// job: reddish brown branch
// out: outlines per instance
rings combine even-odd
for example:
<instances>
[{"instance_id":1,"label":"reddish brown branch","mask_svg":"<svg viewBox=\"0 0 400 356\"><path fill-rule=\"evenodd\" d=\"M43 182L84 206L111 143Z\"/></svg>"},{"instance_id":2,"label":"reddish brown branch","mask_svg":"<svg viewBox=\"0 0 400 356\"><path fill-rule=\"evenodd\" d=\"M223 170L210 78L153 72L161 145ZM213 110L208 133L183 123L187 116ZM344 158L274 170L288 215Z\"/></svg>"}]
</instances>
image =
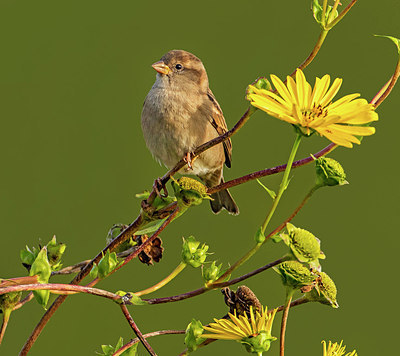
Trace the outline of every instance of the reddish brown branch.
<instances>
[{"instance_id":1,"label":"reddish brown branch","mask_svg":"<svg viewBox=\"0 0 400 356\"><path fill-rule=\"evenodd\" d=\"M185 330L159 330L161 331L157 331L145 334L142 336L146 339L150 337L162 335L184 334L185 334ZM118 356L140 341L139 338L135 338L123 346L115 352L114 352L112 356Z\"/></svg>"},{"instance_id":2,"label":"reddish brown branch","mask_svg":"<svg viewBox=\"0 0 400 356\"><path fill-rule=\"evenodd\" d=\"M119 295L103 290L95 288L81 286L68 284L29 284L23 285L12 286L0 289L0 295L13 292L24 291L45 290L49 290L53 291L57 293L71 293L83 293L90 294L110 299L116 301L122 299Z\"/></svg>"},{"instance_id":3,"label":"reddish brown branch","mask_svg":"<svg viewBox=\"0 0 400 356\"><path fill-rule=\"evenodd\" d=\"M286 164L282 165L255 172L249 174L226 182L208 189L206 193L211 194L238 185L263 177L279 173L286 169ZM312 155L316 158L323 156L334 150L338 145L331 143L320 151ZM292 169L305 165L314 161L313 157L310 156L294 162L292 163Z\"/></svg>"},{"instance_id":4,"label":"reddish brown branch","mask_svg":"<svg viewBox=\"0 0 400 356\"><path fill-rule=\"evenodd\" d=\"M120 304L121 309L126 319L134 332L138 338L150 355L154 356L158 356L156 354L137 326L129 312L125 304Z\"/></svg>"}]
</instances>

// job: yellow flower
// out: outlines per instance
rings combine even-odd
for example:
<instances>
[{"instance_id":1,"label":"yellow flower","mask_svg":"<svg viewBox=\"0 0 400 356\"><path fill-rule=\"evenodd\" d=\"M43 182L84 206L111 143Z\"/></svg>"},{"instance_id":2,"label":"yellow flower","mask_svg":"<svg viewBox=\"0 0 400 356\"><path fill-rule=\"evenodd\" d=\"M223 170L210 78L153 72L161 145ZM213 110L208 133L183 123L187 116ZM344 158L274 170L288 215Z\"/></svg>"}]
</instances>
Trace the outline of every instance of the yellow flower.
<instances>
[{"instance_id":1,"label":"yellow flower","mask_svg":"<svg viewBox=\"0 0 400 356\"><path fill-rule=\"evenodd\" d=\"M250 86L248 97L252 105L266 112L270 115L294 125L298 127L304 135L308 136L316 131L338 145L352 148L352 143L360 144L360 140L355 136L367 136L375 133L375 127L358 126L378 120L378 115L374 110L374 106L368 103L365 99L359 98L360 94L353 94L347 95L334 102L332 100L339 90L343 79L336 78L330 88L330 76L326 75L321 78L316 78L314 88L307 82L303 72L297 68L295 80L288 75L286 85L276 76L271 74L271 79L276 89L277 94L271 91Z\"/></svg>"},{"instance_id":2,"label":"yellow flower","mask_svg":"<svg viewBox=\"0 0 400 356\"><path fill-rule=\"evenodd\" d=\"M207 334L201 334L202 338L220 339L227 340L236 340L242 343L248 351L261 355L263 351L268 351L271 342L277 339L271 335L272 324L277 310L276 308L268 314L267 307L261 309L261 314L257 311L254 312L252 306L250 306L250 318L246 314L237 316L235 310L234 314L229 313L230 320L224 319L214 319L216 323L210 323L210 326L203 326L204 329L213 333Z\"/></svg>"},{"instance_id":3,"label":"yellow flower","mask_svg":"<svg viewBox=\"0 0 400 356\"><path fill-rule=\"evenodd\" d=\"M345 354L345 350L346 346L342 346L343 341L340 342L340 344L336 343L332 344L330 340L327 348L326 341L322 341L323 347L323 356L342 356ZM345 356L357 356L356 349L351 352L346 354Z\"/></svg>"}]
</instances>

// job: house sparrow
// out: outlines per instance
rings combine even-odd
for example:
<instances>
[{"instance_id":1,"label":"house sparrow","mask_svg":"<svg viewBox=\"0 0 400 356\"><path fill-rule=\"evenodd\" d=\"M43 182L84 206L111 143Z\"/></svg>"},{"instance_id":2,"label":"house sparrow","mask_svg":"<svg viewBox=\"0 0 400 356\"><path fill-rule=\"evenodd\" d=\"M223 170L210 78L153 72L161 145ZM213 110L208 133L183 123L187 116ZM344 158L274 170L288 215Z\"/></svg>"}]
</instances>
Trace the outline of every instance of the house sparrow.
<instances>
[{"instance_id":1,"label":"house sparrow","mask_svg":"<svg viewBox=\"0 0 400 356\"><path fill-rule=\"evenodd\" d=\"M151 66L157 71L156 80L145 100L141 117L142 130L147 146L156 159L161 162L169 168L173 168L180 159L187 157L188 164L180 170L180 173L197 175L208 188L223 183L223 165L231 167L231 155L232 147L230 139L210 148L191 161L190 156L191 152L198 146L226 132L227 128L222 111L209 86L207 74L201 60L191 53L181 50L172 50L167 53L157 62ZM239 214L239 209L227 189L210 195L214 199L210 201L213 212L218 213L223 207L231 214Z\"/></svg>"}]
</instances>

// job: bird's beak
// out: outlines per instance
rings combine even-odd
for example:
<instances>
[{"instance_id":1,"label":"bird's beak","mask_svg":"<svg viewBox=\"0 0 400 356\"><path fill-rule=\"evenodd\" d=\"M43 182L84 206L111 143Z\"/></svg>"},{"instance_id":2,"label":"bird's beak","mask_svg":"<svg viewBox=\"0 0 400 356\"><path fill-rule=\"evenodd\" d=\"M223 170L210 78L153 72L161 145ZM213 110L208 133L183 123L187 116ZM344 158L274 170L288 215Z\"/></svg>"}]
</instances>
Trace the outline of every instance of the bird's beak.
<instances>
[{"instance_id":1,"label":"bird's beak","mask_svg":"<svg viewBox=\"0 0 400 356\"><path fill-rule=\"evenodd\" d=\"M170 73L171 71L171 70L163 61L159 61L153 64L152 65L152 66L158 73L166 75Z\"/></svg>"}]
</instances>

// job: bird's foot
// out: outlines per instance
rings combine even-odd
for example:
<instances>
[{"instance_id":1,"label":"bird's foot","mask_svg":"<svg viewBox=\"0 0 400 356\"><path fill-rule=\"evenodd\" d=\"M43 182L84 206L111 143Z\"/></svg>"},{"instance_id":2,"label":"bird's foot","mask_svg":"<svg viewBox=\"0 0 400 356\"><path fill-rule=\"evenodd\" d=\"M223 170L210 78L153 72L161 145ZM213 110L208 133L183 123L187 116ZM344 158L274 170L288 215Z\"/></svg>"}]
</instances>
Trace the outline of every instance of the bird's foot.
<instances>
[{"instance_id":1,"label":"bird's foot","mask_svg":"<svg viewBox=\"0 0 400 356\"><path fill-rule=\"evenodd\" d=\"M157 196L161 198L161 199L164 198L168 197L168 193L167 189L163 183L162 182L160 178L158 178L154 181L153 185L153 189L157 195ZM161 190L165 191L164 192L164 194L161 193Z\"/></svg>"},{"instance_id":2,"label":"bird's foot","mask_svg":"<svg viewBox=\"0 0 400 356\"><path fill-rule=\"evenodd\" d=\"M192 165L197 157L198 156L193 157L193 152L187 152L183 158L183 160L187 163L188 169L193 170L193 166Z\"/></svg>"}]
</instances>

